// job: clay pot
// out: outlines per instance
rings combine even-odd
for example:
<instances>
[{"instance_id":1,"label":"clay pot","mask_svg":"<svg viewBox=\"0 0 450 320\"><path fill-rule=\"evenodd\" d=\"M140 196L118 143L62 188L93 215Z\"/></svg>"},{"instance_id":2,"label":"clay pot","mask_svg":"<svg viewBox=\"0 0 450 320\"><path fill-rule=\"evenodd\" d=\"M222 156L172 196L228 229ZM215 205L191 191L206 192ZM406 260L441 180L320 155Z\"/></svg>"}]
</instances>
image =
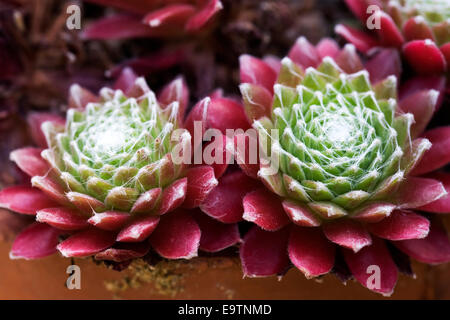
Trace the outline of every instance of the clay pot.
<instances>
[{"instance_id":1,"label":"clay pot","mask_svg":"<svg viewBox=\"0 0 450 320\"><path fill-rule=\"evenodd\" d=\"M369 291L356 282L350 281L345 286L333 276L327 275L318 281L308 280L296 269L291 269L280 282L276 277L252 279L243 279L238 261L233 258L198 258L188 261L163 261L151 268L142 261L137 261L121 273L108 268L102 264L96 264L90 259L66 259L56 255L44 259L32 261L18 260L10 260L8 256L10 243L0 242L0 299L170 299L174 298L179 299L387 299L382 296ZM400 275L396 290L390 299L408 299L449 298L450 268L446 266L434 268L414 263L416 279ZM66 272L68 266L73 263L79 265L81 272L81 290L69 290L65 284L69 276Z\"/></svg>"}]
</instances>

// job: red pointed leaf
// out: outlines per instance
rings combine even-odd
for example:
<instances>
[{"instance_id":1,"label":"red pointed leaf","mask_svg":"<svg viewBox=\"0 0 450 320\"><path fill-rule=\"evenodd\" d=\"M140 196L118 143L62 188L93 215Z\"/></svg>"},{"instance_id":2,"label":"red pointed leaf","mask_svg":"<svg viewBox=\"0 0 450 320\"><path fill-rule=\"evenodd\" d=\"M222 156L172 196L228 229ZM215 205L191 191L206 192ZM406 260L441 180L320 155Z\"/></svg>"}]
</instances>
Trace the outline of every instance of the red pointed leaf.
<instances>
[{"instance_id":1,"label":"red pointed leaf","mask_svg":"<svg viewBox=\"0 0 450 320\"><path fill-rule=\"evenodd\" d=\"M427 175L427 179L428 178L434 179L439 181L443 184L446 191L447 191L447 195L443 197L424 206L417 208L418 210L436 213L450 213L450 174L445 172L437 172L432 174Z\"/></svg>"},{"instance_id":2,"label":"red pointed leaf","mask_svg":"<svg viewBox=\"0 0 450 320\"><path fill-rule=\"evenodd\" d=\"M224 134L226 134L226 129L248 129L250 125L248 121L243 107L233 100L224 98L213 98L215 99L205 98L195 105L194 107L188 115L185 124L185 128L190 132L192 137L195 137L194 126L196 121L200 122L202 126L202 132L197 133L203 135L204 132L210 128L218 129Z\"/></svg>"},{"instance_id":3,"label":"red pointed leaf","mask_svg":"<svg viewBox=\"0 0 450 320\"><path fill-rule=\"evenodd\" d=\"M365 68L369 73L371 82L375 84L385 79L389 76L394 76L399 80L402 69L401 61L400 56L397 50L393 49L384 49L379 51L376 55L370 58L365 64Z\"/></svg>"},{"instance_id":4,"label":"red pointed leaf","mask_svg":"<svg viewBox=\"0 0 450 320\"><path fill-rule=\"evenodd\" d=\"M299 226L310 227L315 227L320 225L321 221L309 210L307 206L302 205L296 202L289 200L283 200L282 205L284 210L293 223Z\"/></svg>"},{"instance_id":5,"label":"red pointed leaf","mask_svg":"<svg viewBox=\"0 0 450 320\"><path fill-rule=\"evenodd\" d=\"M438 221L433 221L430 228L430 231L427 237L423 239L419 239L399 241L394 242L395 246L412 258L418 261L429 264L437 264L450 262L450 240L447 232Z\"/></svg>"},{"instance_id":6,"label":"red pointed leaf","mask_svg":"<svg viewBox=\"0 0 450 320\"><path fill-rule=\"evenodd\" d=\"M244 83L240 85L240 90L244 101L244 105L247 117L251 122L265 116L269 117L272 109L272 95L267 89L262 86L256 84L248 83Z\"/></svg>"},{"instance_id":7,"label":"red pointed leaf","mask_svg":"<svg viewBox=\"0 0 450 320\"><path fill-rule=\"evenodd\" d=\"M219 11L223 8L223 6L220 0L208 0L207 2L203 1L205 4L205 6L189 19L190 20L186 23L185 30L189 32L194 32L200 29L206 25L217 13Z\"/></svg>"},{"instance_id":8,"label":"red pointed leaf","mask_svg":"<svg viewBox=\"0 0 450 320\"><path fill-rule=\"evenodd\" d=\"M445 89L446 80L444 76L416 76L410 78L402 83L400 88L399 95L400 100L404 99L410 95L425 90L437 90L440 94L438 105L439 106L442 99L442 94Z\"/></svg>"},{"instance_id":9,"label":"red pointed leaf","mask_svg":"<svg viewBox=\"0 0 450 320\"><path fill-rule=\"evenodd\" d=\"M281 200L277 195L272 193L264 188L260 188L247 194L244 198L243 201L244 210L243 219L254 223L261 227L262 229L270 231L275 231L280 229L287 225L290 221L283 208Z\"/></svg>"},{"instance_id":10,"label":"red pointed leaf","mask_svg":"<svg viewBox=\"0 0 450 320\"><path fill-rule=\"evenodd\" d=\"M431 149L426 152L420 162L415 168L411 174L420 175L426 173L431 172L444 166L450 162L450 126L445 127L439 127L426 132L425 131L424 137L430 140L432 144Z\"/></svg>"},{"instance_id":11,"label":"red pointed leaf","mask_svg":"<svg viewBox=\"0 0 450 320\"><path fill-rule=\"evenodd\" d=\"M16 163L17 166L24 172L30 176L39 176L47 174L49 171L49 166L45 160L40 155L43 149L29 147L15 150L10 154L10 160Z\"/></svg>"},{"instance_id":12,"label":"red pointed leaf","mask_svg":"<svg viewBox=\"0 0 450 320\"><path fill-rule=\"evenodd\" d=\"M14 259L20 258L27 259L36 259L45 257L53 254L57 251L56 249L59 239L60 231L46 224L35 222L23 230L15 239L10 252L10 257Z\"/></svg>"},{"instance_id":13,"label":"red pointed leaf","mask_svg":"<svg viewBox=\"0 0 450 320\"><path fill-rule=\"evenodd\" d=\"M234 138L234 144L235 158L237 163L244 173L253 178L256 179L258 178L258 173L260 166L258 155L258 144L257 137L252 137L251 135L243 134L237 134Z\"/></svg>"},{"instance_id":14,"label":"red pointed leaf","mask_svg":"<svg viewBox=\"0 0 450 320\"><path fill-rule=\"evenodd\" d=\"M114 211L107 211L100 213L96 213L88 219L88 223L100 229L111 231L116 230L122 227L131 217L129 213Z\"/></svg>"},{"instance_id":15,"label":"red pointed leaf","mask_svg":"<svg viewBox=\"0 0 450 320\"><path fill-rule=\"evenodd\" d=\"M320 229L316 228L293 227L289 239L288 251L291 262L308 278L319 276L330 272L334 265L335 257L335 246L325 238Z\"/></svg>"},{"instance_id":16,"label":"red pointed leaf","mask_svg":"<svg viewBox=\"0 0 450 320\"><path fill-rule=\"evenodd\" d=\"M207 252L217 252L227 248L234 245L240 241L240 236L237 224L228 224L222 223L209 217L201 212L197 212L194 217L200 228L201 232L200 249Z\"/></svg>"},{"instance_id":17,"label":"red pointed leaf","mask_svg":"<svg viewBox=\"0 0 450 320\"><path fill-rule=\"evenodd\" d=\"M66 195L69 201L79 209L84 212L90 214L94 212L100 212L106 210L104 203L88 195L76 192L68 192Z\"/></svg>"},{"instance_id":18,"label":"red pointed leaf","mask_svg":"<svg viewBox=\"0 0 450 320\"><path fill-rule=\"evenodd\" d=\"M240 255L244 276L252 277L256 277L276 275L281 275L289 268L289 259L286 251L288 236L289 235L288 230L283 229L279 231L273 232L264 231L257 226L254 226L245 236L240 251Z\"/></svg>"},{"instance_id":19,"label":"red pointed leaf","mask_svg":"<svg viewBox=\"0 0 450 320\"><path fill-rule=\"evenodd\" d=\"M343 250L344 258L351 272L357 281L369 289L387 296L391 295L394 289L398 276L397 268L383 240L375 238L374 237L372 245L364 248L355 254L352 250L345 249Z\"/></svg>"},{"instance_id":20,"label":"red pointed leaf","mask_svg":"<svg viewBox=\"0 0 450 320\"><path fill-rule=\"evenodd\" d=\"M53 207L51 208L47 208L37 211L36 220L43 223L46 223L58 229L65 230L77 230L82 229L88 226L88 224L85 217L77 210L64 207Z\"/></svg>"},{"instance_id":21,"label":"red pointed leaf","mask_svg":"<svg viewBox=\"0 0 450 320\"><path fill-rule=\"evenodd\" d=\"M424 131L431 119L436 109L438 101L439 96L439 92L435 90L422 90L424 91L419 91L406 97L406 98L401 100L399 105L402 111L413 114L415 122L411 127L411 137L417 137Z\"/></svg>"},{"instance_id":22,"label":"red pointed leaf","mask_svg":"<svg viewBox=\"0 0 450 320\"><path fill-rule=\"evenodd\" d=\"M198 206L205 200L208 195L218 184L218 182L214 174L214 169L210 166L198 166L190 169L187 173L187 187L186 198L183 204L183 207L188 208L194 208Z\"/></svg>"},{"instance_id":23,"label":"red pointed leaf","mask_svg":"<svg viewBox=\"0 0 450 320\"><path fill-rule=\"evenodd\" d=\"M367 53L370 49L378 45L378 41L373 37L362 31L340 24L335 27L335 33L341 36L348 41L354 45L357 49L363 53Z\"/></svg>"},{"instance_id":24,"label":"red pointed leaf","mask_svg":"<svg viewBox=\"0 0 450 320\"><path fill-rule=\"evenodd\" d=\"M434 39L433 32L425 20L422 16L417 16L409 19L403 26L403 33L407 41L416 40Z\"/></svg>"},{"instance_id":25,"label":"red pointed leaf","mask_svg":"<svg viewBox=\"0 0 450 320\"><path fill-rule=\"evenodd\" d=\"M121 72L119 76L116 80L113 87L116 90L121 90L125 93L127 93L129 89L133 86L135 82L138 78L137 74L131 68L127 67L125 67Z\"/></svg>"},{"instance_id":26,"label":"red pointed leaf","mask_svg":"<svg viewBox=\"0 0 450 320\"><path fill-rule=\"evenodd\" d=\"M336 57L335 61L341 69L345 72L349 74L355 73L364 69L364 67L358 53L355 48L354 44L346 44Z\"/></svg>"},{"instance_id":27,"label":"red pointed leaf","mask_svg":"<svg viewBox=\"0 0 450 320\"><path fill-rule=\"evenodd\" d=\"M150 243L156 252L163 257L170 259L178 259L183 258L188 259L197 256L201 235L201 231L198 225L188 212L183 210L178 210L165 216L163 216L157 229L153 233L150 238Z\"/></svg>"},{"instance_id":28,"label":"red pointed leaf","mask_svg":"<svg viewBox=\"0 0 450 320\"><path fill-rule=\"evenodd\" d=\"M117 241L122 242L138 242L142 241L150 236L154 231L158 225L160 219L159 217L149 216L151 217L146 217L138 219L132 222L127 226L121 230L117 236Z\"/></svg>"},{"instance_id":29,"label":"red pointed leaf","mask_svg":"<svg viewBox=\"0 0 450 320\"><path fill-rule=\"evenodd\" d=\"M233 223L241 221L244 210L242 202L244 196L258 186L258 182L248 177L240 171L236 171L225 175L220 179L217 187L213 190L211 192L200 206L200 209L205 213L213 218L225 223Z\"/></svg>"},{"instance_id":30,"label":"red pointed leaf","mask_svg":"<svg viewBox=\"0 0 450 320\"><path fill-rule=\"evenodd\" d=\"M250 83L260 85L267 89L271 93L273 93L273 86L275 83L277 76L274 70L270 67L263 61L257 58L253 57L249 55L241 55L239 59L240 65L240 79L241 83Z\"/></svg>"},{"instance_id":31,"label":"red pointed leaf","mask_svg":"<svg viewBox=\"0 0 450 320\"><path fill-rule=\"evenodd\" d=\"M187 185L188 181L186 177L181 179L177 180L170 185L164 189L161 199L161 203L159 211L161 215L173 210L181 205L185 199L187 192Z\"/></svg>"},{"instance_id":32,"label":"red pointed leaf","mask_svg":"<svg viewBox=\"0 0 450 320\"><path fill-rule=\"evenodd\" d=\"M325 236L331 241L341 246L352 250L355 252L357 252L363 248L372 244L372 240L370 235L364 226L358 222L353 220L346 219L344 220L340 220L324 224L323 229Z\"/></svg>"},{"instance_id":33,"label":"red pointed leaf","mask_svg":"<svg viewBox=\"0 0 450 320\"><path fill-rule=\"evenodd\" d=\"M399 48L403 45L404 41L403 35L391 17L383 11L380 10L374 13L375 19L379 19L380 23L380 28L375 30L379 37L380 41L383 46Z\"/></svg>"},{"instance_id":34,"label":"red pointed leaf","mask_svg":"<svg viewBox=\"0 0 450 320\"><path fill-rule=\"evenodd\" d=\"M141 22L140 17L126 14L117 14L119 15L110 16L97 20L86 27L83 31L82 38L88 40L99 40L122 39L142 37L150 37L159 35L158 31L151 28L147 25Z\"/></svg>"},{"instance_id":35,"label":"red pointed leaf","mask_svg":"<svg viewBox=\"0 0 450 320\"><path fill-rule=\"evenodd\" d=\"M322 59L327 56L332 58L335 59L339 53L340 49L339 46L335 40L331 38L324 38L316 45L316 49L319 56Z\"/></svg>"},{"instance_id":36,"label":"red pointed leaf","mask_svg":"<svg viewBox=\"0 0 450 320\"><path fill-rule=\"evenodd\" d=\"M379 237L393 241L413 239L421 239L427 236L430 224L429 220L422 216L411 211L401 210L395 210L390 216L377 223L368 224L369 231Z\"/></svg>"},{"instance_id":37,"label":"red pointed leaf","mask_svg":"<svg viewBox=\"0 0 450 320\"><path fill-rule=\"evenodd\" d=\"M38 189L27 186L13 186L11 187L7 187L0 191L0 207L8 209L12 211L20 213L25 214L35 215L37 211L45 208L58 206L58 204Z\"/></svg>"},{"instance_id":38,"label":"red pointed leaf","mask_svg":"<svg viewBox=\"0 0 450 320\"><path fill-rule=\"evenodd\" d=\"M296 40L296 42L289 52L288 57L297 64L301 66L305 69L309 67L317 67L320 62L320 58L318 53L315 47L304 37L301 37Z\"/></svg>"},{"instance_id":39,"label":"red pointed leaf","mask_svg":"<svg viewBox=\"0 0 450 320\"><path fill-rule=\"evenodd\" d=\"M115 235L112 233L97 229L90 229L76 233L65 240L58 245L57 248L63 256L68 257L85 257L93 255L106 249L112 246L115 242Z\"/></svg>"},{"instance_id":40,"label":"red pointed leaf","mask_svg":"<svg viewBox=\"0 0 450 320\"><path fill-rule=\"evenodd\" d=\"M149 190L141 194L134 204L131 210L132 213L140 213L151 212L155 206L162 192L162 188L155 188L150 190ZM166 202L168 198L165 198ZM167 193L166 196L167 197Z\"/></svg>"},{"instance_id":41,"label":"red pointed leaf","mask_svg":"<svg viewBox=\"0 0 450 320\"><path fill-rule=\"evenodd\" d=\"M173 102L179 102L179 111L180 119L183 120L185 112L188 106L189 100L189 91L187 86L183 77L178 77L172 81L163 88L158 97L159 102L166 106Z\"/></svg>"},{"instance_id":42,"label":"red pointed leaf","mask_svg":"<svg viewBox=\"0 0 450 320\"><path fill-rule=\"evenodd\" d=\"M439 74L445 71L447 66L445 58L442 53L436 45L432 40L426 39L428 40L418 40L412 41L406 44L403 48L403 53L405 58L415 71L421 74Z\"/></svg>"},{"instance_id":43,"label":"red pointed leaf","mask_svg":"<svg viewBox=\"0 0 450 320\"><path fill-rule=\"evenodd\" d=\"M437 180L425 178L413 177L409 177L401 186L396 195L396 199L399 208L405 209L412 208L416 208L425 205L443 197L447 195L446 191L442 183Z\"/></svg>"},{"instance_id":44,"label":"red pointed leaf","mask_svg":"<svg viewBox=\"0 0 450 320\"><path fill-rule=\"evenodd\" d=\"M158 29L173 30L178 30L183 27L186 22L190 16L194 14L195 9L192 5L182 4L175 4L171 5L168 5L157 10L155 10L149 13L143 18L142 22L152 28Z\"/></svg>"},{"instance_id":45,"label":"red pointed leaf","mask_svg":"<svg viewBox=\"0 0 450 320\"><path fill-rule=\"evenodd\" d=\"M359 211L355 213L352 217L353 218L361 222L373 223L378 222L390 215L393 210L394 210L396 206L390 203L374 203L363 208Z\"/></svg>"}]
</instances>

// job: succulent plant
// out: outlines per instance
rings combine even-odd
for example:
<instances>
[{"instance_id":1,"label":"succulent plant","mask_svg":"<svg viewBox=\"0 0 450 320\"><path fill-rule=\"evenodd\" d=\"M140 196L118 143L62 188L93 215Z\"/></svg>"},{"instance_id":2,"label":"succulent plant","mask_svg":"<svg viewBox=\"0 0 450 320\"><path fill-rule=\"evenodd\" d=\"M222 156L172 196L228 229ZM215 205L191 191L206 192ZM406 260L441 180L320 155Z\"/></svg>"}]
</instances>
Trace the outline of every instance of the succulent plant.
<instances>
[{"instance_id":1,"label":"succulent plant","mask_svg":"<svg viewBox=\"0 0 450 320\"><path fill-rule=\"evenodd\" d=\"M272 58L263 60L246 55L241 56L241 91L246 113L254 128L258 131L259 161L251 163L249 151L256 137L244 134L237 135L235 139L237 154L242 169L248 176L263 182L243 197L243 219L256 224L244 237L240 252L244 274L248 276L265 276L284 273L291 263L309 277L317 277L333 270L341 276L352 276L363 285L386 296L392 293L397 279L396 257L402 252L412 258L430 264L450 262L450 240L437 215L432 216L422 213L450 213L450 174L443 172L433 172L449 163L450 157L448 146L450 139L450 127L442 127L423 132L434 113L440 95L437 90L420 89L398 100L396 75L401 68L397 50L384 50L363 65L352 45L347 45L341 51L333 40L325 39L314 47L304 38L299 38L285 59L278 62ZM381 271L380 287L371 287L369 265L377 265Z\"/></svg>"},{"instance_id":2,"label":"succulent plant","mask_svg":"<svg viewBox=\"0 0 450 320\"><path fill-rule=\"evenodd\" d=\"M179 0L165 1L153 0L149 1L103 0L88 0L86 1L106 6L111 6L125 12L108 17L103 18L92 23L84 32L84 37L88 39L117 39L143 37L166 37L177 36L199 32L207 26L211 20L222 8L222 3L218 0Z\"/></svg>"},{"instance_id":3,"label":"succulent plant","mask_svg":"<svg viewBox=\"0 0 450 320\"><path fill-rule=\"evenodd\" d=\"M450 61L450 5L449 1L431 0L346 0L347 5L360 20L366 25L370 14L379 21L379 29L370 30L369 34L345 25L336 25L336 32L352 43L361 51L365 53L375 47L395 47L401 49L406 60L413 68L417 72L421 74L441 74L447 72ZM366 10L371 5L376 5L381 10L376 12Z\"/></svg>"},{"instance_id":4,"label":"succulent plant","mask_svg":"<svg viewBox=\"0 0 450 320\"><path fill-rule=\"evenodd\" d=\"M195 210L218 184L217 178L224 174L227 165L191 165L189 161L175 161L174 155L185 156L175 150L175 146L191 145L191 133L184 128L184 116L188 102L188 90L182 78L178 78L167 85L157 99L143 78L139 78L129 69L125 69L115 85L115 89L103 88L98 96L77 85L72 86L66 119L50 114L40 113L30 114L29 121L32 134L38 147L28 147L13 151L10 156L19 168L31 177L31 184L4 188L0 193L0 206L15 212L36 217L36 221L18 235L12 246L11 257L30 259L39 258L52 254L57 250L67 257L83 257L95 255L96 259L120 262L143 256L152 248L164 258L190 258L197 255L197 249L214 252L235 244L240 238L236 224L221 224ZM234 128L240 113L245 124L244 112L239 104L221 97L203 99L196 107L207 119L213 117L218 126ZM234 114L233 123L225 116L221 116L220 109ZM185 124L189 123L196 116L189 116ZM205 129L211 128L211 123L205 123Z\"/></svg>"}]
</instances>

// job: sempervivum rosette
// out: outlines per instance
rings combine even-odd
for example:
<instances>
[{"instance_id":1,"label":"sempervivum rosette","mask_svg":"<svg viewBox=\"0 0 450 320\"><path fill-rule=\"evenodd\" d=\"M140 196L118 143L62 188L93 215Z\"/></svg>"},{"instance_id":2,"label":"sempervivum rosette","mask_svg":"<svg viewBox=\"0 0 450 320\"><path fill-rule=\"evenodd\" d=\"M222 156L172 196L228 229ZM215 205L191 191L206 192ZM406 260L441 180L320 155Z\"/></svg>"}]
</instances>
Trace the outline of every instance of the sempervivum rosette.
<instances>
[{"instance_id":1,"label":"sempervivum rosette","mask_svg":"<svg viewBox=\"0 0 450 320\"><path fill-rule=\"evenodd\" d=\"M250 176L263 182L258 188L243 197L244 219L257 224L245 235L240 253L245 276L265 276L284 273L291 263L309 277L317 277L333 270L341 276L352 276L363 285L382 294L391 294L397 280L398 268L403 269L399 256L407 256L429 264L450 262L450 241L437 216L428 213L450 213L450 199L446 192L450 187L450 174L442 172L429 173L447 164L450 160L450 127L433 129L422 134L434 112L439 92L434 90L416 91L398 102L395 74L399 71L398 55L395 50L379 52L383 62L370 76L350 44L340 51L332 40L324 40L316 48L301 37L290 52L279 64L273 58L262 60L249 56L241 56L241 89L246 112L254 127L259 133L259 163L251 162L252 143L255 138L250 135L238 135L235 141L242 168ZM379 267L381 278L380 286L372 286L370 265ZM368 61L366 65L372 69L374 61Z\"/></svg>"},{"instance_id":2,"label":"sempervivum rosette","mask_svg":"<svg viewBox=\"0 0 450 320\"><path fill-rule=\"evenodd\" d=\"M369 34L345 25L336 26L336 32L352 43L361 51L365 53L375 47L392 47L401 48L405 58L415 71L421 74L441 74L447 72L450 61L450 2L438 0L346 0L349 7L364 24L379 22L379 26L375 27ZM381 11L366 10L371 5L377 6ZM374 15L369 18L370 14Z\"/></svg>"},{"instance_id":3,"label":"sempervivum rosette","mask_svg":"<svg viewBox=\"0 0 450 320\"><path fill-rule=\"evenodd\" d=\"M197 250L217 251L239 242L239 235L236 224L222 225L207 217L196 214L194 210L218 184L217 178L225 171L226 166L191 165L184 154L184 147L191 145L191 133L182 127L189 94L183 80L179 78L165 87L157 99L143 78L138 78L127 68L114 86L123 90L102 89L99 97L76 85L72 87L68 110L66 119L47 114L32 114L30 120L31 130L39 148L30 147L17 150L11 153L11 158L19 168L31 177L31 185L13 186L0 190L0 206L19 213L36 216L36 220L16 237L11 250L11 257L31 259L45 257L59 250L65 257L83 257L95 255L96 259L120 262L145 255L151 247L164 258L190 258L197 255ZM227 122L216 112L227 107L235 114L244 114L241 106L224 98L205 98L199 105L204 106L214 105L219 107L206 109L205 115L213 116L218 124L227 127ZM175 156L183 157L175 162Z\"/></svg>"},{"instance_id":4,"label":"sempervivum rosette","mask_svg":"<svg viewBox=\"0 0 450 320\"><path fill-rule=\"evenodd\" d=\"M86 1L106 6L111 6L123 12L95 21L84 32L84 37L88 39L119 39L141 37L166 37L177 36L199 32L206 28L214 17L222 8L222 3L218 0L178 0L166 1L154 0L146 1L136 0L132 1L122 0L88 0Z\"/></svg>"}]
</instances>

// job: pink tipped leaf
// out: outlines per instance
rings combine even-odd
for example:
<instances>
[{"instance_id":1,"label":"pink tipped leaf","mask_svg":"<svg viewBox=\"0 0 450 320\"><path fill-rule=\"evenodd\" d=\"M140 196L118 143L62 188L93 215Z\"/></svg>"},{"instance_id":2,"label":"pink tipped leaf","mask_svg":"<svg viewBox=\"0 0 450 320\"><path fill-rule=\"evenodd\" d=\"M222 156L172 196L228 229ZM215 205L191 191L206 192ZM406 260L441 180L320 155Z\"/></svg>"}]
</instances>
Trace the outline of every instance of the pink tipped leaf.
<instances>
[{"instance_id":1,"label":"pink tipped leaf","mask_svg":"<svg viewBox=\"0 0 450 320\"><path fill-rule=\"evenodd\" d=\"M291 200L284 200L282 203L283 208L288 217L290 218L293 223L299 226L310 227L315 227L321 225L321 220L313 213L311 211L308 207L304 205Z\"/></svg>"},{"instance_id":2,"label":"pink tipped leaf","mask_svg":"<svg viewBox=\"0 0 450 320\"><path fill-rule=\"evenodd\" d=\"M342 24L338 24L335 28L335 33L339 35L349 42L353 44L359 51L363 53L367 53L371 49L379 45L378 40L372 36L364 32Z\"/></svg>"},{"instance_id":3,"label":"pink tipped leaf","mask_svg":"<svg viewBox=\"0 0 450 320\"><path fill-rule=\"evenodd\" d=\"M422 91L419 91L414 94L412 94L401 100L399 105L402 111L413 114L415 122L411 125L411 136L414 138L420 135L425 129L432 118L436 109L438 101L439 96L439 92L435 90L426 90Z\"/></svg>"},{"instance_id":4,"label":"pink tipped leaf","mask_svg":"<svg viewBox=\"0 0 450 320\"><path fill-rule=\"evenodd\" d=\"M428 235L430 223L428 219L419 214L405 210L396 210L388 217L377 223L369 224L367 226L370 232L381 238L393 241L413 239L420 239L424 238Z\"/></svg>"},{"instance_id":5,"label":"pink tipped leaf","mask_svg":"<svg viewBox=\"0 0 450 320\"><path fill-rule=\"evenodd\" d=\"M16 212L24 214L35 215L37 211L45 208L58 206L58 203L49 198L47 195L38 189L27 186L13 186L11 187L7 187L0 191L0 207Z\"/></svg>"},{"instance_id":6,"label":"pink tipped leaf","mask_svg":"<svg viewBox=\"0 0 450 320\"><path fill-rule=\"evenodd\" d=\"M415 208L420 207L427 204L439 199L447 195L447 193L443 185L440 181L432 179L426 178L412 177L408 177L406 181L402 183L402 184L396 195L396 200L399 208L406 209L411 208Z\"/></svg>"},{"instance_id":7,"label":"pink tipped leaf","mask_svg":"<svg viewBox=\"0 0 450 320\"><path fill-rule=\"evenodd\" d=\"M448 194L439 199L416 209L423 211L435 213L443 213L445 214L450 213L450 174L446 172L437 172L427 175L427 178L435 179L441 182Z\"/></svg>"},{"instance_id":8,"label":"pink tipped leaf","mask_svg":"<svg viewBox=\"0 0 450 320\"><path fill-rule=\"evenodd\" d=\"M134 72L132 68L126 67L121 71L121 72L117 79L116 79L114 84L113 87L115 90L122 90L126 94L129 90L134 84L138 78L137 74Z\"/></svg>"},{"instance_id":9,"label":"pink tipped leaf","mask_svg":"<svg viewBox=\"0 0 450 320\"><path fill-rule=\"evenodd\" d=\"M50 168L47 162L41 157L41 153L44 149L28 147L24 148L15 150L10 153L10 160L16 163L19 168L29 176L38 176L45 175L49 172Z\"/></svg>"},{"instance_id":10,"label":"pink tipped leaf","mask_svg":"<svg viewBox=\"0 0 450 320\"><path fill-rule=\"evenodd\" d=\"M320 57L315 47L304 37L299 37L294 45L290 50L288 54L289 58L304 69L311 67L317 67L320 62Z\"/></svg>"},{"instance_id":11,"label":"pink tipped leaf","mask_svg":"<svg viewBox=\"0 0 450 320\"><path fill-rule=\"evenodd\" d=\"M189 100L189 91L187 86L183 77L178 77L172 81L164 87L158 96L158 101L164 105L162 106L166 106L174 102L179 102L179 110L180 120L183 121L186 110L188 106Z\"/></svg>"},{"instance_id":12,"label":"pink tipped leaf","mask_svg":"<svg viewBox=\"0 0 450 320\"><path fill-rule=\"evenodd\" d=\"M205 200L200 205L200 209L209 216L223 223L235 223L241 221L244 210L242 202L244 196L251 191L252 191L258 186L258 182L248 177L240 171L236 171L225 175L220 179L217 187L209 193Z\"/></svg>"},{"instance_id":13,"label":"pink tipped leaf","mask_svg":"<svg viewBox=\"0 0 450 320\"><path fill-rule=\"evenodd\" d=\"M425 132L424 137L428 139L432 144L431 148L424 155L422 159L412 172L413 175L419 175L431 172L444 166L450 163L450 126L441 127L435 128Z\"/></svg>"},{"instance_id":14,"label":"pink tipped leaf","mask_svg":"<svg viewBox=\"0 0 450 320\"><path fill-rule=\"evenodd\" d=\"M340 246L353 250L353 252L357 252L363 248L372 244L372 240L370 235L364 226L360 223L354 220L345 219L327 223L323 225L323 231L328 240L332 241Z\"/></svg>"},{"instance_id":15,"label":"pink tipped leaf","mask_svg":"<svg viewBox=\"0 0 450 320\"><path fill-rule=\"evenodd\" d=\"M10 252L10 257L14 259L22 258L25 259L37 259L52 255L57 251L56 249L61 232L47 224L35 222L22 231L15 239Z\"/></svg>"},{"instance_id":16,"label":"pink tipped leaf","mask_svg":"<svg viewBox=\"0 0 450 320\"><path fill-rule=\"evenodd\" d=\"M107 211L100 213L96 213L89 218L87 222L92 225L100 229L110 231L116 230L122 227L130 218L130 214L128 213L116 211Z\"/></svg>"},{"instance_id":17,"label":"pink tipped leaf","mask_svg":"<svg viewBox=\"0 0 450 320\"><path fill-rule=\"evenodd\" d=\"M38 211L37 210L36 221L48 224L55 228L62 230L79 230L85 228L90 225L86 222L86 217L77 210L65 207L54 207L50 208L46 208Z\"/></svg>"},{"instance_id":18,"label":"pink tipped leaf","mask_svg":"<svg viewBox=\"0 0 450 320\"><path fill-rule=\"evenodd\" d=\"M147 25L142 23L139 16L124 14L119 14L100 19L87 26L83 31L82 38L88 40L114 40L131 38L148 37L158 36L159 34L158 30L154 30Z\"/></svg>"},{"instance_id":19,"label":"pink tipped leaf","mask_svg":"<svg viewBox=\"0 0 450 320\"><path fill-rule=\"evenodd\" d=\"M395 246L412 258L418 261L429 264L437 264L450 262L450 240L447 232L438 220L436 220L431 223L429 235L423 239L406 240L394 242Z\"/></svg>"},{"instance_id":20,"label":"pink tipped leaf","mask_svg":"<svg viewBox=\"0 0 450 320\"><path fill-rule=\"evenodd\" d=\"M163 30L168 33L179 32L179 30L183 28L186 22L195 12L195 7L191 5L185 4L174 4L172 5L168 5L157 10L155 10L149 13L143 18L142 23L154 29L159 31Z\"/></svg>"},{"instance_id":21,"label":"pink tipped leaf","mask_svg":"<svg viewBox=\"0 0 450 320\"><path fill-rule=\"evenodd\" d=\"M208 195L218 184L218 182L215 176L213 167L209 166L198 166L190 169L187 173L187 185L186 198L183 204L183 207L188 208L194 208L198 206L205 200Z\"/></svg>"},{"instance_id":22,"label":"pink tipped leaf","mask_svg":"<svg viewBox=\"0 0 450 320\"><path fill-rule=\"evenodd\" d=\"M181 205L185 200L187 192L188 184L188 178L183 178L178 180L177 180L167 187L164 190L161 196L161 202L159 210L159 214L161 215L166 213L172 211Z\"/></svg>"},{"instance_id":23,"label":"pink tipped leaf","mask_svg":"<svg viewBox=\"0 0 450 320\"><path fill-rule=\"evenodd\" d=\"M153 216L138 218L137 220L133 221L121 230L117 236L116 241L121 242L140 242L147 238L152 234L159 224L160 218Z\"/></svg>"},{"instance_id":24,"label":"pink tipped leaf","mask_svg":"<svg viewBox=\"0 0 450 320\"><path fill-rule=\"evenodd\" d=\"M189 19L185 26L185 30L188 32L194 32L204 27L223 7L223 6L220 0L208 0L202 2L206 4Z\"/></svg>"},{"instance_id":25,"label":"pink tipped leaf","mask_svg":"<svg viewBox=\"0 0 450 320\"><path fill-rule=\"evenodd\" d=\"M239 59L240 65L240 79L241 83L249 83L259 85L265 88L271 93L273 93L273 85L275 84L277 77L277 73L268 65L264 61L249 55L241 55Z\"/></svg>"},{"instance_id":26,"label":"pink tipped leaf","mask_svg":"<svg viewBox=\"0 0 450 320\"><path fill-rule=\"evenodd\" d=\"M404 45L403 49L403 53L406 60L412 67L417 73L426 75L443 73L447 69L447 64L445 58L442 53L433 41L429 39L424 40L415 40L408 43Z\"/></svg>"},{"instance_id":27,"label":"pink tipped leaf","mask_svg":"<svg viewBox=\"0 0 450 320\"><path fill-rule=\"evenodd\" d=\"M260 188L247 194L243 199L244 212L243 219L254 223L263 229L269 231L275 231L279 230L288 224L290 221L283 208L281 200L278 196L270 192L264 188Z\"/></svg>"},{"instance_id":28,"label":"pink tipped leaf","mask_svg":"<svg viewBox=\"0 0 450 320\"><path fill-rule=\"evenodd\" d=\"M115 237L114 233L109 232L98 229L90 229L76 233L60 243L57 247L58 251L65 257L85 257L93 255L102 251L112 246L115 242Z\"/></svg>"}]
</instances>

